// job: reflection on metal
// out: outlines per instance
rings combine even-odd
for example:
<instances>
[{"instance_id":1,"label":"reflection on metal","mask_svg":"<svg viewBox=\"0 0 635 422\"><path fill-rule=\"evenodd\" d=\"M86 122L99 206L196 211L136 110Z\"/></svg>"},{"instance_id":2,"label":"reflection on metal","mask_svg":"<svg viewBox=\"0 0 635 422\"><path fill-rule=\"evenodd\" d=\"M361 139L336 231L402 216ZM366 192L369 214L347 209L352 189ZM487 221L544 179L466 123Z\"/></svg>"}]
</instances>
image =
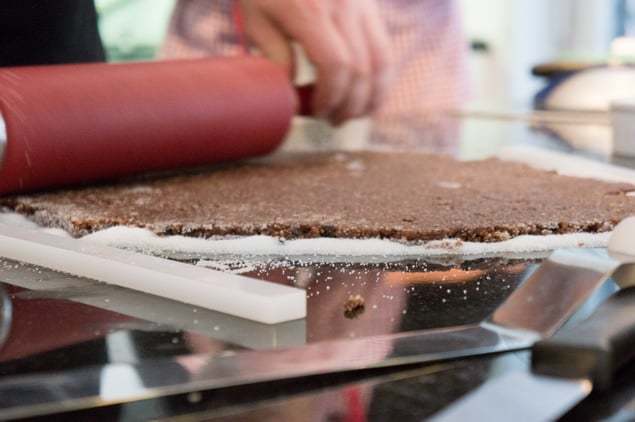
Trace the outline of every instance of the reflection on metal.
<instances>
[{"instance_id":1,"label":"reflection on metal","mask_svg":"<svg viewBox=\"0 0 635 422\"><path fill-rule=\"evenodd\" d=\"M310 343L304 346L262 350L235 350L142 361L138 363L116 363L60 373L55 377L37 375L0 378L0 418L24 417L64 410L78 409L111 403L121 403L156 397L308 376L437 361L529 348L536 339L551 334L576 311L576 304L592 294L606 279L606 274L598 269L612 271L616 263L594 250L578 250L574 252L554 254L542 270L534 271L485 323L448 328L401 332L363 337ZM141 380L118 394L109 389L107 396L100 388L103 374L133 374ZM10 283L25 283L24 278L11 273L11 265L4 271L0 265L0 279ZM61 292L69 291L59 285L59 274L55 290L52 284L41 288ZM611 263L602 267L599 258L605 259ZM44 276L43 287L53 275ZM76 298L86 295L74 290ZM572 278L564 278L565 274L574 274ZM312 309L319 313L329 309ZM573 292L571 298L567 297L569 289ZM108 293L112 304L115 297ZM170 314L167 307L161 313ZM493 283L502 287L505 283ZM147 304L139 308L153 307ZM136 301L129 299L131 305Z\"/></svg>"},{"instance_id":2,"label":"reflection on metal","mask_svg":"<svg viewBox=\"0 0 635 422\"><path fill-rule=\"evenodd\" d=\"M614 279L622 289L623 288L631 287L635 286L635 264L629 263L621 266L616 270L613 276Z\"/></svg>"},{"instance_id":3,"label":"reflection on metal","mask_svg":"<svg viewBox=\"0 0 635 422\"><path fill-rule=\"evenodd\" d=\"M486 383L474 392L462 398L447 409L429 419L435 422L445 422L471 420L478 414L479 419L493 422L513 420L513 415L527 421L542 421L557 420L563 413L589 394L593 385L587 380L572 380L557 378L535 376L527 372L515 371Z\"/></svg>"},{"instance_id":4,"label":"reflection on metal","mask_svg":"<svg viewBox=\"0 0 635 422\"><path fill-rule=\"evenodd\" d=\"M193 355L188 358L198 358L204 363L196 372L188 372L178 358L143 362L138 364L113 364L66 372L60 376L36 375L0 380L0 419L9 419L132 401L232 386L355 370L369 369L454 358L526 348L531 346L532 339L517 338L497 333L479 326L467 326L457 328L432 330L358 339L316 343L300 348L277 350L234 352L219 356ZM114 374L131 377L129 383L124 378L119 381L128 387L118 392L109 389L106 396L101 388L103 374ZM15 397L21 398L16 403Z\"/></svg>"},{"instance_id":5,"label":"reflection on metal","mask_svg":"<svg viewBox=\"0 0 635 422\"><path fill-rule=\"evenodd\" d=\"M3 118L1 111L0 113L0 167L2 164L7 144L7 134L5 122Z\"/></svg>"},{"instance_id":6,"label":"reflection on metal","mask_svg":"<svg viewBox=\"0 0 635 422\"><path fill-rule=\"evenodd\" d=\"M619 348L620 341L625 345L629 344L633 331L633 319L628 317L635 305L635 292L631 287L611 295L586 319L576 325L565 327L551 338L540 342L533 347L531 368L520 371L514 371L489 381L440 413L433 421L452 421L463 420L470 415L477 415L487 421L505 421L519 418L534 421L558 420L590 393L592 389L604 392L611 388L619 369L627 365L632 356L628 346ZM598 350L605 354L588 352Z\"/></svg>"},{"instance_id":7,"label":"reflection on metal","mask_svg":"<svg viewBox=\"0 0 635 422\"><path fill-rule=\"evenodd\" d=\"M9 336L11 329L12 320L13 312L12 303L9 295L4 287L0 286L0 350L1 350Z\"/></svg>"},{"instance_id":8,"label":"reflection on metal","mask_svg":"<svg viewBox=\"0 0 635 422\"><path fill-rule=\"evenodd\" d=\"M551 257L544 261L536 271L496 310L491 319L492 323L505 327L536 332L542 337L547 337L551 335L564 324L596 290L606 281L613 269L610 265L603 272L593 251L584 251L580 250L570 251L562 250L554 253Z\"/></svg>"}]
</instances>

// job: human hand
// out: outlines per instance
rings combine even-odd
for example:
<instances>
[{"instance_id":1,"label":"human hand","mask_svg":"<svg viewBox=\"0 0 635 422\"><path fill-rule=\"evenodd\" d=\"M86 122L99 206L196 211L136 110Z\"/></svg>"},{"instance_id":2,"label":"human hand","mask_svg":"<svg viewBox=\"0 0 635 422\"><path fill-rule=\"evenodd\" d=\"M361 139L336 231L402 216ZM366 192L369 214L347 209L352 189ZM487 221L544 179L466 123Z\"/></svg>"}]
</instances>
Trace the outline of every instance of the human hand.
<instances>
[{"instance_id":1,"label":"human hand","mask_svg":"<svg viewBox=\"0 0 635 422\"><path fill-rule=\"evenodd\" d=\"M391 62L388 35L375 0L240 0L246 34L255 45L270 59L284 65L292 72L294 60L291 42L295 41L304 48L309 59L317 69L317 78L313 101L313 110L316 116L327 118L337 125L349 119L370 114L380 105L387 92L392 78L393 70Z\"/></svg>"}]
</instances>

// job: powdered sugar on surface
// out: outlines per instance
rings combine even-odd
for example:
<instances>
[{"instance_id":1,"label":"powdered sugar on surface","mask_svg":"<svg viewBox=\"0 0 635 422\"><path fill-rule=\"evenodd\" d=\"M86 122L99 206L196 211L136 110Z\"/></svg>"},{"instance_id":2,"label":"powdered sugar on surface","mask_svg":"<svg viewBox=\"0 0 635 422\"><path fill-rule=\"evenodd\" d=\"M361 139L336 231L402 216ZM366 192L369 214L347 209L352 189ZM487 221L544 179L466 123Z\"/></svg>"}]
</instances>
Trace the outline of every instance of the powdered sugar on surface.
<instances>
[{"instance_id":1,"label":"powdered sugar on surface","mask_svg":"<svg viewBox=\"0 0 635 422\"><path fill-rule=\"evenodd\" d=\"M245 255L256 256L380 256L384 257L405 256L429 257L455 255L467 256L474 255L493 255L503 253L520 253L546 251L563 248L580 247L598 248L607 246L609 233L582 233L559 235L535 236L520 236L503 242L487 243L464 242L455 240L434 241L416 245L381 239L344 239L324 238L291 240L287 241L267 236L259 236L213 239L204 239L179 236L160 237L144 229L121 227L114 227L85 236L84 240L111 246L140 250L159 255L170 256L176 253L202 257Z\"/></svg>"},{"instance_id":2,"label":"powdered sugar on surface","mask_svg":"<svg viewBox=\"0 0 635 422\"><path fill-rule=\"evenodd\" d=\"M109 246L134 250L167 257L178 257L187 256L200 258L226 256L278 257L303 256L316 256L381 257L385 258L404 257L489 256L504 254L520 254L534 252L543 252L564 248L603 248L607 246L610 233L581 233L539 236L520 236L506 241L489 243L466 242L452 239L428 242L421 244L410 244L384 239L356 239L324 238L285 240L267 236L259 236L207 239L178 236L161 237L147 230L138 228L120 226L106 229L83 237L82 240ZM13 213L0 213L0 223L31 229L39 230L51 234L68 237L68 233L60 229L43 228L21 215ZM217 269L232 271L231 261L226 268ZM204 261L199 265L208 265Z\"/></svg>"},{"instance_id":3,"label":"powdered sugar on surface","mask_svg":"<svg viewBox=\"0 0 635 422\"><path fill-rule=\"evenodd\" d=\"M72 237L69 233L62 229L56 228L48 228L40 226L34 222L30 220L19 214L10 212L3 212L0 208L0 224L4 224L9 225L15 227L19 227L27 229L36 230L46 233L66 237Z\"/></svg>"}]
</instances>

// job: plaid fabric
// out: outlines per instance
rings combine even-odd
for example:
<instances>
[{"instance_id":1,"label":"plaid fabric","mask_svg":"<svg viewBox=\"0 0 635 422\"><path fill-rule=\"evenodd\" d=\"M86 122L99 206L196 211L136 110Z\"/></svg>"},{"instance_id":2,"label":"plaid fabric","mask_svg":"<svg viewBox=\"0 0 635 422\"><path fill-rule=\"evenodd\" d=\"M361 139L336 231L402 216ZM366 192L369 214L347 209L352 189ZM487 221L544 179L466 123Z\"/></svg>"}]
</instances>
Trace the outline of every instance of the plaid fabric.
<instances>
[{"instance_id":1,"label":"plaid fabric","mask_svg":"<svg viewBox=\"0 0 635 422\"><path fill-rule=\"evenodd\" d=\"M429 123L434 131L446 131L442 123L439 127L438 118L440 113L457 107L467 96L465 55L468 46L463 35L459 10L456 0L377 0L389 31L399 74L391 93L374 118L376 124L384 122L385 130L406 116L410 119L415 117L425 120L418 125ZM210 55L232 55L243 54L232 18L233 0L179 0L171 22L168 36L162 52L164 58L200 57Z\"/></svg>"},{"instance_id":2,"label":"plaid fabric","mask_svg":"<svg viewBox=\"0 0 635 422\"><path fill-rule=\"evenodd\" d=\"M167 37L161 53L161 57L173 59L184 58L193 58L218 55L237 55L243 53L232 18L234 0L178 0L170 24Z\"/></svg>"}]
</instances>

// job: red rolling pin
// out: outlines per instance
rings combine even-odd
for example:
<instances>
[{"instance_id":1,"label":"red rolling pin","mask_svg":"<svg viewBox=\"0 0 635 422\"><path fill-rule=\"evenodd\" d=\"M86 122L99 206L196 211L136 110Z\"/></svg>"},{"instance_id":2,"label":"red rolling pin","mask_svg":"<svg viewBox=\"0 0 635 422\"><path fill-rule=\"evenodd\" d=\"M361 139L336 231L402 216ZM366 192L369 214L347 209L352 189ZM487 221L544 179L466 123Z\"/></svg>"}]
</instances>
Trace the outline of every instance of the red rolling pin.
<instances>
[{"instance_id":1,"label":"red rolling pin","mask_svg":"<svg viewBox=\"0 0 635 422\"><path fill-rule=\"evenodd\" d=\"M295 93L284 70L264 59L252 58L219 58L185 61L124 64L93 64L29 67L0 69L0 195L113 179L138 173L204 165L266 154L275 149L284 138L296 109Z\"/></svg>"}]
</instances>

